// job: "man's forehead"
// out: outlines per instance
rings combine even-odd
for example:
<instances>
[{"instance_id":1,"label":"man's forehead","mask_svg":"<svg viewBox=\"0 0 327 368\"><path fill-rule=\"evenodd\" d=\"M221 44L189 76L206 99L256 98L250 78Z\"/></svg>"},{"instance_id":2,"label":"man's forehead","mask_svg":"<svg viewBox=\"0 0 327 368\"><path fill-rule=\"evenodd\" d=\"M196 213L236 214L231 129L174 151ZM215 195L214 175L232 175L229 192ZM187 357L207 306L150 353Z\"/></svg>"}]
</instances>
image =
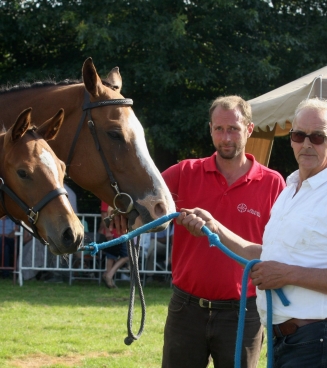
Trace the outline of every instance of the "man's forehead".
<instances>
[{"instance_id":1,"label":"man's forehead","mask_svg":"<svg viewBox=\"0 0 327 368\"><path fill-rule=\"evenodd\" d=\"M325 131L327 128L327 110L322 110L304 109L298 113L293 125L293 128L300 128L309 130L320 131Z\"/></svg>"},{"instance_id":2,"label":"man's forehead","mask_svg":"<svg viewBox=\"0 0 327 368\"><path fill-rule=\"evenodd\" d=\"M221 120L225 120L232 119L236 117L238 120L242 120L243 118L241 111L237 108L231 109L225 109L219 106L217 106L212 115L213 120L216 119Z\"/></svg>"}]
</instances>

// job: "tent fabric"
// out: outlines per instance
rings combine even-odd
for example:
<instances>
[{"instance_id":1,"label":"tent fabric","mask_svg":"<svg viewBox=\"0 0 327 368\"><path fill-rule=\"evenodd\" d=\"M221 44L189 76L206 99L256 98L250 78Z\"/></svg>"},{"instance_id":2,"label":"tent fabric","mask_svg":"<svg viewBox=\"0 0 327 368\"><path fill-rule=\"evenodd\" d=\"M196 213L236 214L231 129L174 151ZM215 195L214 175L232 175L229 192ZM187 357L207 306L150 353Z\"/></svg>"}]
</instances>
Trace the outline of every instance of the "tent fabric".
<instances>
[{"instance_id":1,"label":"tent fabric","mask_svg":"<svg viewBox=\"0 0 327 368\"><path fill-rule=\"evenodd\" d=\"M261 164L268 166L273 143L274 137L288 134L293 120L296 108L300 102L308 98L318 97L327 99L327 66L326 66L278 88L258 97L248 101L252 108L253 121L255 126L254 131L248 141L246 147L246 152L253 154Z\"/></svg>"},{"instance_id":2,"label":"tent fabric","mask_svg":"<svg viewBox=\"0 0 327 368\"><path fill-rule=\"evenodd\" d=\"M256 98L247 101L251 104L252 110L253 120L255 127L255 131L259 133L260 129L265 132L269 129L270 131L274 130L276 122L279 125L276 131L277 135L284 135L282 130L286 129L285 134L287 134L289 130L289 122L293 121L295 109L302 100L309 98L318 97L327 98L327 66L324 67L302 77Z\"/></svg>"}]
</instances>

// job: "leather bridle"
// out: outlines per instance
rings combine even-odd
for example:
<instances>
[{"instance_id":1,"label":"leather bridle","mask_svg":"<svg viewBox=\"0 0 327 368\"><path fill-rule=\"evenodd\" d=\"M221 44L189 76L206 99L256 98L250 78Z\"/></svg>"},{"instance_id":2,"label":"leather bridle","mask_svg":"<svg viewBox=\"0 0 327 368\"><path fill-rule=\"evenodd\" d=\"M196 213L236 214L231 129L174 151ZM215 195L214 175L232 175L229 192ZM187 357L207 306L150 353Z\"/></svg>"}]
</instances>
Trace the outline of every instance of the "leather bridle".
<instances>
[{"instance_id":1,"label":"leather bridle","mask_svg":"<svg viewBox=\"0 0 327 368\"><path fill-rule=\"evenodd\" d=\"M66 164L66 172L69 176L69 170L75 148L76 144L84 122L87 116L87 123L91 134L94 140L95 146L99 153L107 174L110 180L110 183L116 194L113 201L114 210L109 218L110 220L117 214L126 214L130 212L133 208L133 200L130 195L126 193L120 192L117 181L115 179L107 161L99 141L96 130L94 122L92 119L91 112L92 109L111 105L132 106L134 101L131 99L116 99L106 100L95 102L90 102L89 93L85 91L83 107L82 106L83 113L80 121L75 135L69 151L68 158ZM126 209L119 208L117 204L117 200L120 197L126 197L129 203L126 207Z\"/></svg>"}]
</instances>

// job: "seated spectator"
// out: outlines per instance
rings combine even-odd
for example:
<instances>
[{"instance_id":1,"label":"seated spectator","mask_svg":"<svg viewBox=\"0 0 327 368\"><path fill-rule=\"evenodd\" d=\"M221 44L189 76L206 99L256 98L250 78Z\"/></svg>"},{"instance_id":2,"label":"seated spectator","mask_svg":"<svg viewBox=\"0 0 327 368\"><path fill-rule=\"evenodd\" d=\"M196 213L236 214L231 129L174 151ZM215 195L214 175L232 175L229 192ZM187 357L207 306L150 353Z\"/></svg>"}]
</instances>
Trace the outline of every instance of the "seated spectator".
<instances>
[{"instance_id":1,"label":"seated spectator","mask_svg":"<svg viewBox=\"0 0 327 368\"><path fill-rule=\"evenodd\" d=\"M117 288L114 282L114 276L117 270L121 267L128 262L128 257L127 246L126 242L107 248L103 250L106 256L106 272L103 273L102 278L104 282L109 289ZM100 234L104 234L107 240L108 241L118 237L118 236L115 230L111 232L105 223L103 219L108 216L108 204L102 201L101 204L101 215L102 219L98 231Z\"/></svg>"},{"instance_id":2,"label":"seated spectator","mask_svg":"<svg viewBox=\"0 0 327 368\"><path fill-rule=\"evenodd\" d=\"M14 254L15 236L15 232L16 224L7 216L0 220L0 230L1 234L0 239L0 264L1 268L6 267L13 267L14 263ZM6 269L2 269L2 278L10 278L10 270Z\"/></svg>"},{"instance_id":3,"label":"seated spectator","mask_svg":"<svg viewBox=\"0 0 327 368\"><path fill-rule=\"evenodd\" d=\"M141 233L140 244L140 254L141 258L143 253L144 254L144 258L147 258L151 242L151 233L143 233L142 235ZM134 238L134 242L136 245L137 239L137 237Z\"/></svg>"},{"instance_id":4,"label":"seated spectator","mask_svg":"<svg viewBox=\"0 0 327 368\"><path fill-rule=\"evenodd\" d=\"M160 232L155 233L151 233L151 238L150 245L147 252L146 270L156 270L156 266L159 260L165 264L167 253L167 246L170 247L172 243L172 238L174 231L172 222L167 229ZM155 235L157 242L157 246L155 249ZM168 254L170 258L170 249L168 249ZM169 239L167 239L167 231L169 236ZM152 274L148 274L149 277L153 276ZM156 258L154 257L156 252Z\"/></svg>"}]
</instances>

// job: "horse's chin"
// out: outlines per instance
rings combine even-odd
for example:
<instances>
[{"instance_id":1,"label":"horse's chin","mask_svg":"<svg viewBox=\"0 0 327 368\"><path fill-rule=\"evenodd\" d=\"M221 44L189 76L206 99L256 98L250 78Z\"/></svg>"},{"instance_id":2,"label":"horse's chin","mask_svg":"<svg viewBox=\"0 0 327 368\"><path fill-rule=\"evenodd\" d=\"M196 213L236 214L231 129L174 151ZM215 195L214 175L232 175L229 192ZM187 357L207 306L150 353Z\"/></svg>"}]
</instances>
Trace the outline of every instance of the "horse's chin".
<instances>
[{"instance_id":1,"label":"horse's chin","mask_svg":"<svg viewBox=\"0 0 327 368\"><path fill-rule=\"evenodd\" d=\"M48 247L51 253L55 255L62 255L63 253L49 237L48 240Z\"/></svg>"},{"instance_id":2,"label":"horse's chin","mask_svg":"<svg viewBox=\"0 0 327 368\"><path fill-rule=\"evenodd\" d=\"M48 247L51 253L55 255L59 255L70 254L77 251L78 247L75 246L75 244L72 248L68 248L64 246L59 247L48 235L47 241L48 243Z\"/></svg>"},{"instance_id":3,"label":"horse's chin","mask_svg":"<svg viewBox=\"0 0 327 368\"><path fill-rule=\"evenodd\" d=\"M141 207L137 209L139 210L134 209L129 213L128 218L128 225L129 231L131 231L139 228L144 225L156 220L151 217L149 213L145 208L140 206ZM157 232L165 230L168 226L169 225L169 221L165 223L155 227L147 231L148 232Z\"/></svg>"}]
</instances>

